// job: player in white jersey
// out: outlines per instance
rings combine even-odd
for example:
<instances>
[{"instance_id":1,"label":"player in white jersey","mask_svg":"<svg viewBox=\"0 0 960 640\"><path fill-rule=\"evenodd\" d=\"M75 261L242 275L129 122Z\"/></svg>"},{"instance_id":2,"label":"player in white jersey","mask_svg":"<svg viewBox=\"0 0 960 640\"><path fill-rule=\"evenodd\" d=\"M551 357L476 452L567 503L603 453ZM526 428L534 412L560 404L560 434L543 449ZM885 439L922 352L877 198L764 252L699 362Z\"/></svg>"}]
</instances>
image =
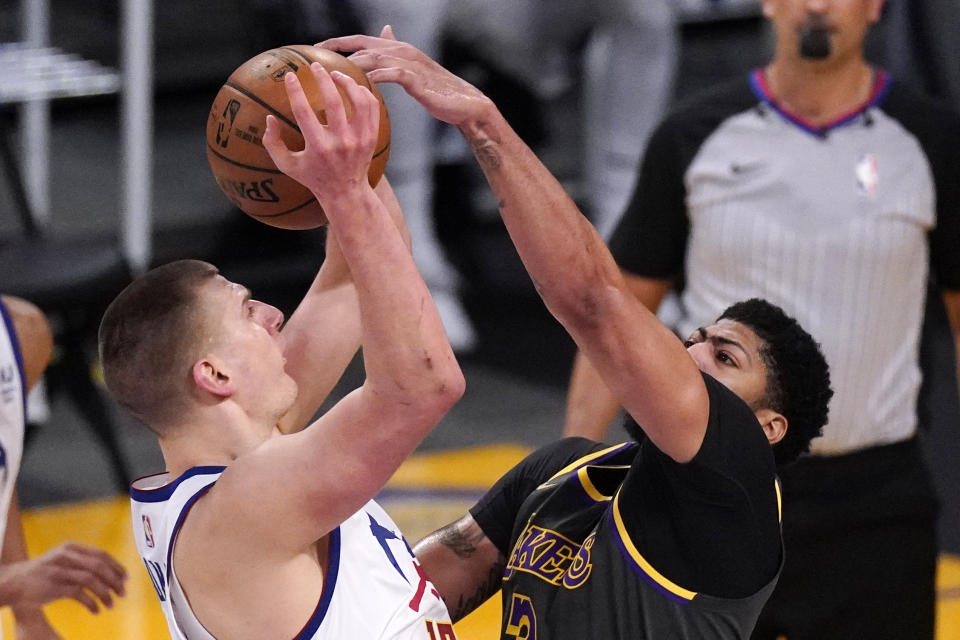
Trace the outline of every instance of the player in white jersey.
<instances>
[{"instance_id":1,"label":"player in white jersey","mask_svg":"<svg viewBox=\"0 0 960 640\"><path fill-rule=\"evenodd\" d=\"M0 302L0 311L3 317L4 329L0 334L0 531L6 531L9 510L13 496L22 457L26 417L26 397L28 386L25 375L23 357L17 338L13 317L7 309L7 300Z\"/></svg>"},{"instance_id":2,"label":"player in white jersey","mask_svg":"<svg viewBox=\"0 0 960 640\"><path fill-rule=\"evenodd\" d=\"M371 500L331 533L324 590L313 614L304 624L296 640L316 638L389 638L401 640L449 640L455 637L448 612L395 523L377 503ZM151 578L174 640L209 640L213 638L194 615L172 568L168 571L171 540L175 539L181 517L219 478L222 467L195 468L196 474L185 474L172 484L167 473L149 476L134 483L131 491L133 524L137 547Z\"/></svg>"},{"instance_id":3,"label":"player in white jersey","mask_svg":"<svg viewBox=\"0 0 960 640\"><path fill-rule=\"evenodd\" d=\"M16 494L16 482L23 452L27 393L40 376L51 356L52 336L44 315L35 305L18 298L3 295L0 299L0 449L0 526L3 563L0 567L0 605L10 605L15 613L17 637L22 640L58 638L42 612L41 605L60 598L72 597L96 614L102 605L112 606L113 594L122 594L126 573L120 564L103 551L71 543L60 546L32 560L27 558Z\"/></svg>"},{"instance_id":4,"label":"player in white jersey","mask_svg":"<svg viewBox=\"0 0 960 640\"><path fill-rule=\"evenodd\" d=\"M167 473L138 481L132 489L135 537L164 609L174 639L258 640L356 637L437 640L454 638L446 610L392 522L370 500L463 392L463 379L427 289L414 265L394 195L385 179L372 190L366 177L378 130L379 103L369 91L341 73L329 74L317 63L311 68L323 99L327 123L321 126L294 73L284 79L295 117L306 142L304 151L291 152L280 138L280 121L268 116L262 142L280 169L310 188L329 218L326 258L315 281L285 327L281 311L252 299L248 290L223 278L211 264L187 260L158 267L132 282L107 309L100 327L100 350L106 383L114 397L158 435ZM305 429L362 341L366 381ZM351 118L347 121L345 100L351 102Z\"/></svg>"}]
</instances>

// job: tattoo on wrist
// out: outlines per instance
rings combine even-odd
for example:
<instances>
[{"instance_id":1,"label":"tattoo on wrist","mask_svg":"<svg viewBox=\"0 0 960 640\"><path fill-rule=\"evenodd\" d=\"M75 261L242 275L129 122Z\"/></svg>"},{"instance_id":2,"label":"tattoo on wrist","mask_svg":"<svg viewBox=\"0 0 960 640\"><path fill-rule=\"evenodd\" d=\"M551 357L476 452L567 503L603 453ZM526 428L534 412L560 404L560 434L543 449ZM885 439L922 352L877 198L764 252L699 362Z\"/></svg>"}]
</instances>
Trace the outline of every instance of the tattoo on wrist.
<instances>
[{"instance_id":1,"label":"tattoo on wrist","mask_svg":"<svg viewBox=\"0 0 960 640\"><path fill-rule=\"evenodd\" d=\"M494 130L490 123L482 121L460 127L461 132L470 146L481 167L485 170L498 170L501 166L501 157L496 147L501 141Z\"/></svg>"}]
</instances>

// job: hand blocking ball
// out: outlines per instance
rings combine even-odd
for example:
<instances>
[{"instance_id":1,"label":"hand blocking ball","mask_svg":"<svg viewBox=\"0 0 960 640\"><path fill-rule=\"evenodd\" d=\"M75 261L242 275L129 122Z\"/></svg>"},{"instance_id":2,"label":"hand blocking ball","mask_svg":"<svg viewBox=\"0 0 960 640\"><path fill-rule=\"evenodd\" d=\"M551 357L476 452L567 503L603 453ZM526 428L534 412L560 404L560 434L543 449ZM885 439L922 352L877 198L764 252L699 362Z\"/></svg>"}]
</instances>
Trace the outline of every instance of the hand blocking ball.
<instances>
[{"instance_id":1,"label":"hand blocking ball","mask_svg":"<svg viewBox=\"0 0 960 640\"><path fill-rule=\"evenodd\" d=\"M206 127L207 157L217 183L233 204L252 217L271 226L296 230L316 228L328 223L323 210L307 188L278 170L261 143L267 114L273 114L280 124L282 141L292 150L303 150L304 142L288 101L283 80L287 72L295 72L310 103L314 107L322 124L326 122L320 93L310 70L311 62L319 62L329 71L341 71L369 89L380 101L379 137L368 173L369 184L376 185L383 173L389 155L390 128L388 115L380 93L360 69L345 57L335 52L307 45L290 45L269 50L250 59L233 72L218 93L211 108ZM351 113L349 101L345 98L348 119Z\"/></svg>"}]
</instances>

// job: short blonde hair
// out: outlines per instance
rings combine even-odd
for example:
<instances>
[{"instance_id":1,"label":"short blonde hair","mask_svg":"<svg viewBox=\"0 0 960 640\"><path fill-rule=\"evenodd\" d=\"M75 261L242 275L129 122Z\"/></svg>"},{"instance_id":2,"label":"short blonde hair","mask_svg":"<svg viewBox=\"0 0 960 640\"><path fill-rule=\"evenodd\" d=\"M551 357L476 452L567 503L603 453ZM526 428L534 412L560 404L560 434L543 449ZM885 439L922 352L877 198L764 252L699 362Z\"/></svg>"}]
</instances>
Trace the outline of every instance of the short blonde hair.
<instances>
[{"instance_id":1,"label":"short blonde hair","mask_svg":"<svg viewBox=\"0 0 960 640\"><path fill-rule=\"evenodd\" d=\"M129 284L108 307L101 321L98 336L98 346L106 385L115 400L135 417L159 434L184 408L189 390L190 372L203 332L203 311L199 306L198 290L218 274L217 268L206 262L195 260L180 260L153 269Z\"/></svg>"}]
</instances>

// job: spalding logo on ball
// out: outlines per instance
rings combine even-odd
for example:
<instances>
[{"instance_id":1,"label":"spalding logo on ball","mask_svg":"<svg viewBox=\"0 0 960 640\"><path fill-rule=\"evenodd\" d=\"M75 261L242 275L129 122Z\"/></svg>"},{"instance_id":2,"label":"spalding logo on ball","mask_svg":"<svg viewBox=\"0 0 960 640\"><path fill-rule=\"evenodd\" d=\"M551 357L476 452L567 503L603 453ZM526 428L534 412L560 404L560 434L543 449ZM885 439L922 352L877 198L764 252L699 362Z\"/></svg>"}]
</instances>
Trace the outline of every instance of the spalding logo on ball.
<instances>
[{"instance_id":1,"label":"spalding logo on ball","mask_svg":"<svg viewBox=\"0 0 960 640\"><path fill-rule=\"evenodd\" d=\"M296 73L310 102L322 123L326 122L320 93L309 67L312 62L319 62L329 71L341 71L369 89L380 101L379 137L368 173L369 184L374 185L381 179L389 154L390 140L389 118L380 93L357 66L338 53L308 45L291 45L268 50L250 59L233 72L218 93L211 108L206 127L207 157L217 183L233 204L250 216L269 225L287 229L309 229L324 225L327 221L322 208L307 188L278 170L261 143L267 114L273 114L281 126L281 138L290 150L303 150L304 141L287 99L283 79L287 71ZM347 116L350 117L350 105L346 100Z\"/></svg>"}]
</instances>

